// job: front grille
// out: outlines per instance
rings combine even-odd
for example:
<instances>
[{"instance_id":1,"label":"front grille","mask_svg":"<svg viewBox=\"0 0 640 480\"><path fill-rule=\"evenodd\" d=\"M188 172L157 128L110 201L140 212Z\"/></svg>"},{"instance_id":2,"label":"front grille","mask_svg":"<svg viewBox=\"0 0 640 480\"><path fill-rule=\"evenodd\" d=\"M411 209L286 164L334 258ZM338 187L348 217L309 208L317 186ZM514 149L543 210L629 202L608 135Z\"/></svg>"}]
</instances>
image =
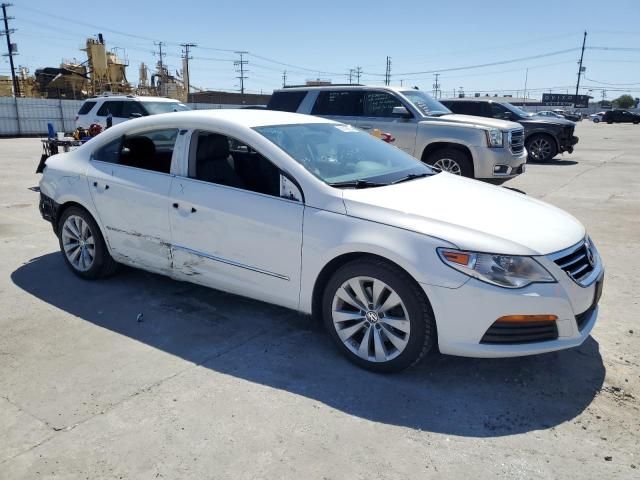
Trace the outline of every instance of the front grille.
<instances>
[{"instance_id":1,"label":"front grille","mask_svg":"<svg viewBox=\"0 0 640 480\"><path fill-rule=\"evenodd\" d=\"M507 323L495 322L487 331L482 338L480 343L485 344L522 344L554 340L558 338L558 332L556 322L538 322L516 323Z\"/></svg>"},{"instance_id":2,"label":"front grille","mask_svg":"<svg viewBox=\"0 0 640 480\"><path fill-rule=\"evenodd\" d=\"M596 305L594 305L584 312L575 316L576 321L579 331L583 330L596 307Z\"/></svg>"},{"instance_id":3,"label":"front grille","mask_svg":"<svg viewBox=\"0 0 640 480\"><path fill-rule=\"evenodd\" d=\"M518 155L522 153L524 149L524 132L523 128L518 130L513 130L509 132L509 146L511 151L514 155Z\"/></svg>"},{"instance_id":4,"label":"front grille","mask_svg":"<svg viewBox=\"0 0 640 480\"><path fill-rule=\"evenodd\" d=\"M591 247L586 240L578 247L570 253L558 258L554 259L555 263L573 279L577 283L582 284L582 282L594 269L595 265L594 254L591 250Z\"/></svg>"}]
</instances>

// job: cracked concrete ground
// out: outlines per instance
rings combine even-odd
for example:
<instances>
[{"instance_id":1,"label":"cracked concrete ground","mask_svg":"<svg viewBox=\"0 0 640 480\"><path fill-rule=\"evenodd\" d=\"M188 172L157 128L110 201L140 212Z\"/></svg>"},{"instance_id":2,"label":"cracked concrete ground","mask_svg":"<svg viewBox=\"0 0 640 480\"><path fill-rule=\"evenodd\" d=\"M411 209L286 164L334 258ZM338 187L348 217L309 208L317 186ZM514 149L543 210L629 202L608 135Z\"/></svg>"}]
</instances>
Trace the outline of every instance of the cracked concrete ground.
<instances>
[{"instance_id":1,"label":"cracked concrete ground","mask_svg":"<svg viewBox=\"0 0 640 480\"><path fill-rule=\"evenodd\" d=\"M549 164L531 164L523 176L506 184L572 212L586 225L606 262L607 273L599 320L589 341L574 350L520 359L480 360L431 355L420 366L398 375L380 376L357 369L337 354L326 335L308 319L286 310L131 269L107 281L82 282L66 269L50 227L39 216L35 191L39 176L33 173L41 151L38 139L0 139L0 423L0 479L62 478L67 479L309 478L332 479L501 478L592 478L625 479L640 477L640 259L640 125L596 125L585 121L576 128L581 140L574 154L561 156Z\"/></svg>"}]
</instances>

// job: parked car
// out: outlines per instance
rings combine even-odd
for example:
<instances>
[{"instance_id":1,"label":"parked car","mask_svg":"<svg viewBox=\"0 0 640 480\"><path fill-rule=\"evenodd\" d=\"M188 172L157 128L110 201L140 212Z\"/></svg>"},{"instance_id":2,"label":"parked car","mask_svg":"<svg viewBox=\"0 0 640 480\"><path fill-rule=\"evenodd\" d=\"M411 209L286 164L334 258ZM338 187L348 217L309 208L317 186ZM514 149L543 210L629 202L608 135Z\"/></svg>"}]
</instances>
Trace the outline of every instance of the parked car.
<instances>
[{"instance_id":1,"label":"parked car","mask_svg":"<svg viewBox=\"0 0 640 480\"><path fill-rule=\"evenodd\" d=\"M561 116L561 117L574 122L577 122L582 120L582 114L578 112L569 112L565 110L561 109L554 109L553 112Z\"/></svg>"},{"instance_id":2,"label":"parked car","mask_svg":"<svg viewBox=\"0 0 640 480\"><path fill-rule=\"evenodd\" d=\"M537 111L539 112L535 112L535 115L546 117L557 118L565 118L564 116L560 114L553 111Z\"/></svg>"},{"instance_id":3,"label":"parked car","mask_svg":"<svg viewBox=\"0 0 640 480\"><path fill-rule=\"evenodd\" d=\"M456 113L502 119L506 119L520 123L524 127L525 143L530 159L536 161L549 161L559 153L567 152L572 153L575 146L578 142L578 137L574 136L575 123L565 119L557 118L545 118L523 110L507 102L499 102L477 98L467 98L463 99L452 99L442 100L442 103Z\"/></svg>"},{"instance_id":4,"label":"parked car","mask_svg":"<svg viewBox=\"0 0 640 480\"><path fill-rule=\"evenodd\" d=\"M162 113L190 110L190 108L177 100L161 97L125 95L104 95L99 97L92 97L85 100L78 112L76 119L76 128L88 129L93 124L99 124L103 129L107 127L107 117L111 115L113 125L135 118Z\"/></svg>"},{"instance_id":5,"label":"parked car","mask_svg":"<svg viewBox=\"0 0 640 480\"><path fill-rule=\"evenodd\" d=\"M640 115L636 113L629 112L628 110L623 110L615 109L617 110L606 111L601 120L609 124L616 123L631 123L636 124L640 123Z\"/></svg>"},{"instance_id":6,"label":"parked car","mask_svg":"<svg viewBox=\"0 0 640 480\"><path fill-rule=\"evenodd\" d=\"M501 183L524 172L526 160L522 127L516 123L499 120L484 120L454 114L439 102L420 90L382 86L333 85L324 87L290 87L274 91L268 105L268 109L315 115L343 122L367 131L378 129L395 137L394 145L437 169L460 175L497 183Z\"/></svg>"},{"instance_id":7,"label":"parked car","mask_svg":"<svg viewBox=\"0 0 640 480\"><path fill-rule=\"evenodd\" d=\"M587 338L596 321L604 265L581 223L568 213L519 193L435 170L397 148L351 126L316 117L271 111L219 110L169 114L138 119L115 126L74 151L48 158L40 184L40 210L58 237L63 258L72 272L87 280L112 275L120 263L290 308L322 318L337 347L352 361L370 370L391 371L413 365L437 344L442 353L478 357L503 357L533 354L575 347Z\"/></svg>"},{"instance_id":8,"label":"parked car","mask_svg":"<svg viewBox=\"0 0 640 480\"><path fill-rule=\"evenodd\" d=\"M589 115L589 117L593 122L594 123L598 123L603 120L604 114L607 112L603 111L601 112L599 112Z\"/></svg>"}]
</instances>

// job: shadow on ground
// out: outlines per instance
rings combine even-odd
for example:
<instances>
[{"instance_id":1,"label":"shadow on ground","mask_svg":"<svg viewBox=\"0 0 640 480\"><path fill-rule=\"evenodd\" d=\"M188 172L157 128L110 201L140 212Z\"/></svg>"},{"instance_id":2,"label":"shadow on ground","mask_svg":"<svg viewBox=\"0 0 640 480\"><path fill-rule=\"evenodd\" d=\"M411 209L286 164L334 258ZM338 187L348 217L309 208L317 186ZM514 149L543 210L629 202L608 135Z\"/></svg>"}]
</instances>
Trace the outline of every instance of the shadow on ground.
<instances>
[{"instance_id":1,"label":"shadow on ground","mask_svg":"<svg viewBox=\"0 0 640 480\"><path fill-rule=\"evenodd\" d=\"M530 157L527 161L528 164L540 165L549 166L570 166L575 165L579 163L578 161L565 159L561 158L555 158L550 160L544 161L540 161L532 160Z\"/></svg>"},{"instance_id":2,"label":"shadow on ground","mask_svg":"<svg viewBox=\"0 0 640 480\"><path fill-rule=\"evenodd\" d=\"M123 269L115 278L94 282L82 281L68 271L59 252L34 259L13 272L12 279L17 286L48 304L97 325L218 372L308 397L351 415L372 421L453 435L484 437L508 435L552 427L575 418L588 406L603 384L605 369L596 343L591 337L581 347L567 351L517 359L469 359L433 354L417 367L397 375L376 375L353 366L337 353L326 334L309 318L281 308L131 269ZM144 313L144 322L135 321L139 313Z\"/></svg>"}]
</instances>

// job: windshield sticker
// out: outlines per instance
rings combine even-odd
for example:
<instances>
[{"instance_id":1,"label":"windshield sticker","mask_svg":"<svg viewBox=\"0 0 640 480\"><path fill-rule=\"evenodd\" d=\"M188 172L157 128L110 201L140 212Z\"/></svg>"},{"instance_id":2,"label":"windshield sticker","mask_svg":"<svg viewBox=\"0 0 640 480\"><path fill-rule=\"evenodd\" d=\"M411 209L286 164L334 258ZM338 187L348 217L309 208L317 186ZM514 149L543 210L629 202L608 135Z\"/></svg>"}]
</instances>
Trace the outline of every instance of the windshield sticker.
<instances>
[{"instance_id":1,"label":"windshield sticker","mask_svg":"<svg viewBox=\"0 0 640 480\"><path fill-rule=\"evenodd\" d=\"M358 132L358 129L357 129L350 125L336 125L335 128L336 128L343 132Z\"/></svg>"}]
</instances>

